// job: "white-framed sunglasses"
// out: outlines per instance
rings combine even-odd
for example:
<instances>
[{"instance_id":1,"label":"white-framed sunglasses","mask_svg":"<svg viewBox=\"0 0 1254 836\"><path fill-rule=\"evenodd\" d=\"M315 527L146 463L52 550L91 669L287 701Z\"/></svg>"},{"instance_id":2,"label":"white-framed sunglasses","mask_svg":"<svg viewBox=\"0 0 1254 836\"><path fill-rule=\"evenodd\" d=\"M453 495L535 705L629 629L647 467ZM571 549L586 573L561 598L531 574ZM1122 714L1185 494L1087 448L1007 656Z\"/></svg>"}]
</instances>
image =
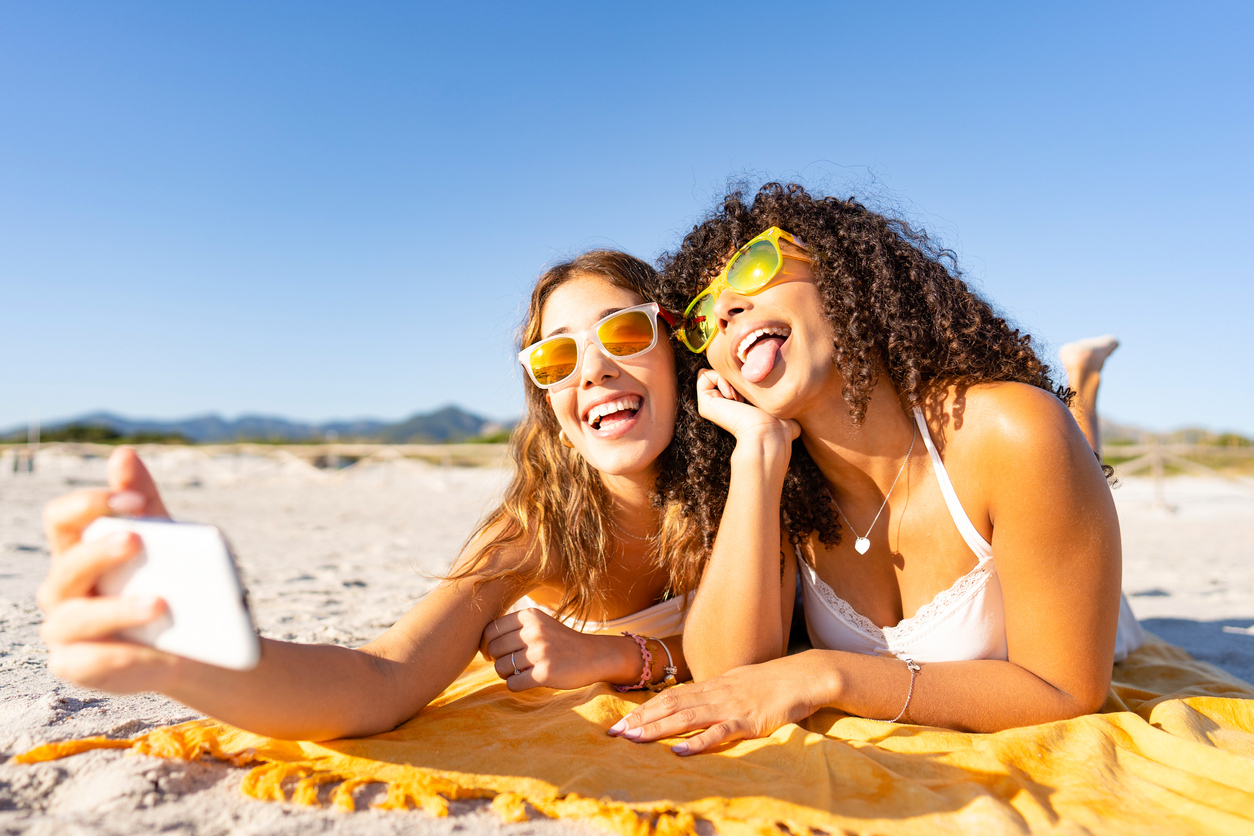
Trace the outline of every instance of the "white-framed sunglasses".
<instances>
[{"instance_id":1,"label":"white-framed sunglasses","mask_svg":"<svg viewBox=\"0 0 1254 836\"><path fill-rule=\"evenodd\" d=\"M656 347L658 336L657 318L661 318L673 327L675 320L656 303L646 303L617 311L605 317L583 331L556 335L539 341L521 350L517 356L535 385L542 389L550 389L572 378L581 366L585 344L591 339L602 353L609 357L617 359L642 355Z\"/></svg>"}]
</instances>

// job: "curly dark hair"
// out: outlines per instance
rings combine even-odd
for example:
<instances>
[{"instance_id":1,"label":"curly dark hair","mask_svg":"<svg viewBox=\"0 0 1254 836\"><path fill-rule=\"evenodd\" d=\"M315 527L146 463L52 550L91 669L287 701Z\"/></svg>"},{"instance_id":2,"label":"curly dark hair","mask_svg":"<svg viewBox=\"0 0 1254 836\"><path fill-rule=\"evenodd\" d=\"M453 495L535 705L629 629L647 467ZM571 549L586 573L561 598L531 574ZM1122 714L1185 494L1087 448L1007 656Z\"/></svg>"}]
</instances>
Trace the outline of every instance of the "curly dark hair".
<instances>
[{"instance_id":1,"label":"curly dark hair","mask_svg":"<svg viewBox=\"0 0 1254 836\"><path fill-rule=\"evenodd\" d=\"M1014 328L964 282L954 253L904 221L877 214L855 200L812 195L798 184L766 183L748 203L743 186L729 192L714 211L685 237L679 250L662 255L656 297L667 310L682 312L690 300L707 286L728 256L751 238L775 225L800 238L813 257L813 271L825 315L834 330L834 362L844 379L842 394L854 423L862 423L878 374L885 374L910 407L942 400L949 385L962 389L980 382L1015 381L1048 390L1069 406L1073 392L1053 382L1050 371L1033 350L1030 336ZM676 441L687 448L688 468L681 484L665 485L700 522L709 546L720 521L729 488L733 435L697 416L694 385L682 386ZM782 520L794 545L815 530L823 543L839 543L840 527L824 477L799 440L794 443L782 501ZM708 363L705 354L696 355L678 351L681 384L689 384Z\"/></svg>"}]
</instances>

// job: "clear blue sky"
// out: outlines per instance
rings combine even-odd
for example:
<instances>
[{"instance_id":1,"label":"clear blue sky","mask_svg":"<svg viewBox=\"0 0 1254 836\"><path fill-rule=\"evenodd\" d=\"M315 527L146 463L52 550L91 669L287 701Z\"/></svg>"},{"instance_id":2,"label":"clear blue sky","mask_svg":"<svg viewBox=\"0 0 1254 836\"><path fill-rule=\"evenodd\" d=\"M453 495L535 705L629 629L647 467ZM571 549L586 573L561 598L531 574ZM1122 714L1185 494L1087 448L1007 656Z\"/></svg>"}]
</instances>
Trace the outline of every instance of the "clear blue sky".
<instances>
[{"instance_id":1,"label":"clear blue sky","mask_svg":"<svg viewBox=\"0 0 1254 836\"><path fill-rule=\"evenodd\" d=\"M665 4L113 3L7 2L0 6L0 428L24 422L34 408L48 421L103 407L141 418L260 412L305 419L402 416L453 402L490 417L516 416L523 399L511 342L525 292L546 263L591 246L617 246L649 259L675 245L735 176L795 178L838 193L859 192L929 228L956 250L974 285L1049 348L1076 337L1113 331L1124 343L1109 365L1101 406L1110 417L1161 429L1190 423L1254 433L1254 268L1249 254L1254 190L1254 7L1250 4L669 3Z\"/></svg>"}]
</instances>

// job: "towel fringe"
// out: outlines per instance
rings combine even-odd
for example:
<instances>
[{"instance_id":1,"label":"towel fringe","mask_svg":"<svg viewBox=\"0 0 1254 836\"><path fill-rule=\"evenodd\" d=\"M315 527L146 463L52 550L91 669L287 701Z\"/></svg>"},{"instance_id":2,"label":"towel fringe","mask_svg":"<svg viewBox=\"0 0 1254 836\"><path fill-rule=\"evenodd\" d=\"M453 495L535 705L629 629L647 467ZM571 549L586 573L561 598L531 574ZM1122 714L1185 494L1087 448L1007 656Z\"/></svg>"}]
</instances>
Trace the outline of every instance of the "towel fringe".
<instances>
[{"instance_id":1,"label":"towel fringe","mask_svg":"<svg viewBox=\"0 0 1254 836\"><path fill-rule=\"evenodd\" d=\"M375 807L388 810L421 809L432 816L447 817L451 799L492 799L491 809L504 824L530 820L533 811L548 818L588 821L623 836L697 836L697 818L687 811L671 807L649 810L604 798L594 799L576 795L550 796L529 792L502 791L463 785L446 777L412 772L403 778L379 773L354 774L322 768L313 761L271 760L251 747L237 752L223 750L219 740L198 721L178 726L158 729L128 741L101 737L47 743L13 758L11 762L29 764L51 761L98 749L130 749L132 753L168 759L197 760L208 758L241 767L251 766L240 783L242 794L261 801L287 801L305 806L321 806L320 791L325 785L336 784L329 795L329 806L348 813L358 809L353 793L363 785L375 783L386 785L386 797ZM719 832L733 836L788 836L789 830L772 824L719 819L715 824ZM807 827L791 830L792 836L811 836Z\"/></svg>"}]
</instances>

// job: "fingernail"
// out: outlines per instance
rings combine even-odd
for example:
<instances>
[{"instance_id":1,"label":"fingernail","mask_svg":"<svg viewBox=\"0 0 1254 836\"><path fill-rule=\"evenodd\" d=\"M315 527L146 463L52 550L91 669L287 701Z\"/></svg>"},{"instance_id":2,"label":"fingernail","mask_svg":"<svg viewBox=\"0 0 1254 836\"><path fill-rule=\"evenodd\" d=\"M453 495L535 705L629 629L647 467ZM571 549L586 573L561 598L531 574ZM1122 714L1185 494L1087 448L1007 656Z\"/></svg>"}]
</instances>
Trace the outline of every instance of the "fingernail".
<instances>
[{"instance_id":1,"label":"fingernail","mask_svg":"<svg viewBox=\"0 0 1254 836\"><path fill-rule=\"evenodd\" d=\"M623 732L626 727L626 719L621 719L608 729L608 733L612 735L617 735Z\"/></svg>"},{"instance_id":2,"label":"fingernail","mask_svg":"<svg viewBox=\"0 0 1254 836\"><path fill-rule=\"evenodd\" d=\"M131 532L121 531L109 535L106 541L106 544L110 552L116 555L121 555L126 553L129 549Z\"/></svg>"},{"instance_id":3,"label":"fingernail","mask_svg":"<svg viewBox=\"0 0 1254 836\"><path fill-rule=\"evenodd\" d=\"M676 754L682 755L687 753L689 749L689 744L686 742L682 742L671 747L671 751Z\"/></svg>"},{"instance_id":4,"label":"fingernail","mask_svg":"<svg viewBox=\"0 0 1254 836\"><path fill-rule=\"evenodd\" d=\"M641 728L636 728L624 732L622 736L630 740L636 740L641 736L642 732Z\"/></svg>"},{"instance_id":5,"label":"fingernail","mask_svg":"<svg viewBox=\"0 0 1254 836\"><path fill-rule=\"evenodd\" d=\"M110 509L115 515L134 515L142 512L146 504L144 496L136 491L124 490L110 495L107 502Z\"/></svg>"},{"instance_id":6,"label":"fingernail","mask_svg":"<svg viewBox=\"0 0 1254 836\"><path fill-rule=\"evenodd\" d=\"M159 599L154 596L139 596L131 599L131 603L133 611L137 616L148 616L153 614L157 611L159 604Z\"/></svg>"}]
</instances>

